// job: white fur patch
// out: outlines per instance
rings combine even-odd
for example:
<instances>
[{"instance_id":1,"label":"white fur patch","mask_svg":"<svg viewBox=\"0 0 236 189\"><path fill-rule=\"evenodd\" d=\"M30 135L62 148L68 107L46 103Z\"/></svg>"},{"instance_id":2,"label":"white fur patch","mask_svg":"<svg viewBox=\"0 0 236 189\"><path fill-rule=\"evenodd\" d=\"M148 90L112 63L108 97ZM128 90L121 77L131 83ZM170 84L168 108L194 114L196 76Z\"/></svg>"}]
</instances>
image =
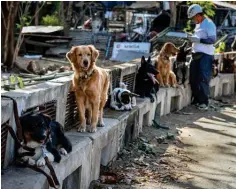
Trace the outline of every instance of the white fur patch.
<instances>
[{"instance_id":1,"label":"white fur patch","mask_svg":"<svg viewBox=\"0 0 236 189\"><path fill-rule=\"evenodd\" d=\"M38 167L43 166L45 166L46 163L44 158L42 157L36 162L38 163L36 163Z\"/></svg>"},{"instance_id":2,"label":"white fur patch","mask_svg":"<svg viewBox=\"0 0 236 189\"><path fill-rule=\"evenodd\" d=\"M59 150L60 154L65 155L67 155L67 151L63 148L60 148Z\"/></svg>"}]
</instances>

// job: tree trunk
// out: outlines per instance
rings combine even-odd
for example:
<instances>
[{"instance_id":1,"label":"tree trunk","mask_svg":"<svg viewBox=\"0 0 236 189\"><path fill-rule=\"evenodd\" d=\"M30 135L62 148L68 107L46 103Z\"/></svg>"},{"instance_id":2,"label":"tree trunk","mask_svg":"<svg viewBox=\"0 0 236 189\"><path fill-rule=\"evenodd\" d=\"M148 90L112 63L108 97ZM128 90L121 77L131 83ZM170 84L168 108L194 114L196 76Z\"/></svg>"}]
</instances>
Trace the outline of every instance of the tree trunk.
<instances>
[{"instance_id":1,"label":"tree trunk","mask_svg":"<svg viewBox=\"0 0 236 189\"><path fill-rule=\"evenodd\" d=\"M177 12L177 7L176 7L178 3L179 2L173 1L169 1L171 13L171 18L170 25L171 27L175 27L176 26Z\"/></svg>"},{"instance_id":2,"label":"tree trunk","mask_svg":"<svg viewBox=\"0 0 236 189\"><path fill-rule=\"evenodd\" d=\"M35 26L39 25L39 2L36 3L35 16Z\"/></svg>"},{"instance_id":3,"label":"tree trunk","mask_svg":"<svg viewBox=\"0 0 236 189\"><path fill-rule=\"evenodd\" d=\"M9 68L7 69L11 69L13 65L14 47L14 34L15 22L15 18L17 13L18 7L20 2L12 1L7 1L9 2L2 3L2 10L0 10L4 12L4 21L6 24L6 26L4 34L3 39L5 39L4 44L4 54L3 63Z\"/></svg>"},{"instance_id":4,"label":"tree trunk","mask_svg":"<svg viewBox=\"0 0 236 189\"><path fill-rule=\"evenodd\" d=\"M64 35L67 36L69 35L69 32L71 23L71 19L73 8L73 1L70 1L69 4L66 9L66 17L64 17L64 22L63 20L64 26ZM64 7L65 9L65 6Z\"/></svg>"}]
</instances>

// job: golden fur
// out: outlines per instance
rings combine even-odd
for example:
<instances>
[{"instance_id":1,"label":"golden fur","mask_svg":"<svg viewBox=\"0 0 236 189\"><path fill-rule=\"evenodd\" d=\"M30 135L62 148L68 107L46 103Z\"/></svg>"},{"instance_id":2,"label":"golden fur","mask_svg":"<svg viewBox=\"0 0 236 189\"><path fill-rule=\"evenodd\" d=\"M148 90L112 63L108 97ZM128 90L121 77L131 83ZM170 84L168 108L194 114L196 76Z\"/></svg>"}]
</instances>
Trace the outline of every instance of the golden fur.
<instances>
[{"instance_id":1,"label":"golden fur","mask_svg":"<svg viewBox=\"0 0 236 189\"><path fill-rule=\"evenodd\" d=\"M75 92L76 100L79 116L80 124L78 130L80 132L86 132L86 122L85 111L87 114L87 123L90 127L89 132L96 132L96 126L104 126L103 117L103 109L107 100L108 91L109 85L109 76L107 72L103 69L95 65L97 58L99 55L98 49L97 51L94 46L90 45L86 46L73 46L66 56L71 63L74 71L74 76L72 82L72 87Z\"/></svg>"},{"instance_id":2,"label":"golden fur","mask_svg":"<svg viewBox=\"0 0 236 189\"><path fill-rule=\"evenodd\" d=\"M159 82L161 87L165 86L168 87L171 85L172 87L176 87L177 85L176 77L174 73L171 69L171 64L169 59L171 56L175 56L179 51L179 49L173 44L169 42L167 43L165 43L161 50L159 55L157 57L156 63L156 67L159 72L156 76Z\"/></svg>"}]
</instances>

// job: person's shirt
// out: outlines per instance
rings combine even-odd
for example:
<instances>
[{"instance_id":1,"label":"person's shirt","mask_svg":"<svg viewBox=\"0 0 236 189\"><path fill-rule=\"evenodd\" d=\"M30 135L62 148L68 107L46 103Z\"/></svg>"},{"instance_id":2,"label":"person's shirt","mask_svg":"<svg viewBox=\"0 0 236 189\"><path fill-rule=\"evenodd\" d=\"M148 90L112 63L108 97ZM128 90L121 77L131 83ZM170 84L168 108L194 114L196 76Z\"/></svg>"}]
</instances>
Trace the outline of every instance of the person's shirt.
<instances>
[{"instance_id":1,"label":"person's shirt","mask_svg":"<svg viewBox=\"0 0 236 189\"><path fill-rule=\"evenodd\" d=\"M193 43L192 47L193 53L200 52L210 55L213 55L215 51L215 47L213 46L216 40L216 27L212 20L208 18L205 18L200 24L196 24L195 30L194 31L194 35L199 38L200 38L200 43Z\"/></svg>"}]
</instances>

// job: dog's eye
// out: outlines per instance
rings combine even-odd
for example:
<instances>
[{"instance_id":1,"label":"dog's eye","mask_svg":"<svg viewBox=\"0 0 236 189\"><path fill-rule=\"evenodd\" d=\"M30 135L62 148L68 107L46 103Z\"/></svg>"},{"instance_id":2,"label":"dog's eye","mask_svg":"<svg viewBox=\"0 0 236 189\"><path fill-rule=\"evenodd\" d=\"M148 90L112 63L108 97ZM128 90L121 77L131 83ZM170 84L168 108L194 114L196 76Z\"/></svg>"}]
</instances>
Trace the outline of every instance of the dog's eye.
<instances>
[{"instance_id":1,"label":"dog's eye","mask_svg":"<svg viewBox=\"0 0 236 189\"><path fill-rule=\"evenodd\" d=\"M82 54L78 54L78 56L82 56Z\"/></svg>"},{"instance_id":2,"label":"dog's eye","mask_svg":"<svg viewBox=\"0 0 236 189\"><path fill-rule=\"evenodd\" d=\"M89 56L91 56L91 54L86 54Z\"/></svg>"}]
</instances>

